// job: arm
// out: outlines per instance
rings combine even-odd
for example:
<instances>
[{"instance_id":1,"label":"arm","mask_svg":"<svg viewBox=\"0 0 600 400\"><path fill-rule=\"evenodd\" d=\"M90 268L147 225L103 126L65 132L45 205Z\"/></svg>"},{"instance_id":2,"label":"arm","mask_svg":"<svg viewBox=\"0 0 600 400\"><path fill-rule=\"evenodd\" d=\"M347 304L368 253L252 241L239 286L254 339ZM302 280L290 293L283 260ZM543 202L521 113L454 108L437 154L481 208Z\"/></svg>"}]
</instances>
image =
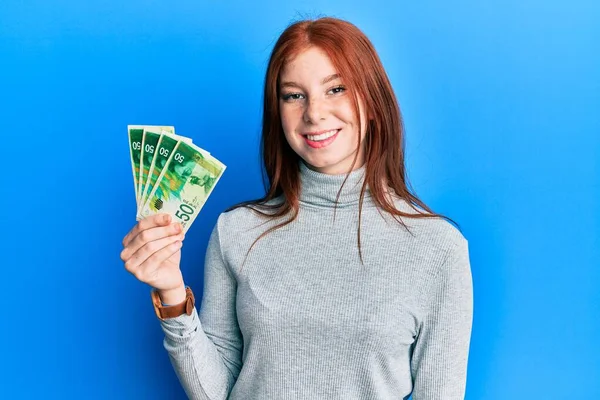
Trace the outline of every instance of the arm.
<instances>
[{"instance_id":1,"label":"arm","mask_svg":"<svg viewBox=\"0 0 600 400\"><path fill-rule=\"evenodd\" d=\"M219 238L219 220L211 234L207 248L204 271L204 290L199 315L195 307L190 316L184 315L160 322L165 334L164 345L177 375L189 399L219 400L227 398L240 372L242 365L242 353L243 343L237 320L235 307L237 283L223 260Z\"/></svg>"},{"instance_id":2,"label":"arm","mask_svg":"<svg viewBox=\"0 0 600 400\"><path fill-rule=\"evenodd\" d=\"M432 290L428 294L428 307L415 343L411 361L411 371L414 385L412 396L413 400L455 400L464 399L466 386L467 365L472 324L473 304L473 291L467 239L463 239L458 245L451 249L446 259L431 283Z\"/></svg>"}]
</instances>

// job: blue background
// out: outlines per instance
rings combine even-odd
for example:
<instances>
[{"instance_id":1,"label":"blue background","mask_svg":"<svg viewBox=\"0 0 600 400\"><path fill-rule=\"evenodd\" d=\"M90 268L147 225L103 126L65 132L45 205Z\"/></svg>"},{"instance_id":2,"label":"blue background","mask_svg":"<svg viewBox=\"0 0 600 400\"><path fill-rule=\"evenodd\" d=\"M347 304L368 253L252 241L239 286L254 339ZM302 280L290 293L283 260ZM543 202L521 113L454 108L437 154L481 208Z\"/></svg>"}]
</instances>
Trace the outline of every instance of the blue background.
<instances>
[{"instance_id":1,"label":"blue background","mask_svg":"<svg viewBox=\"0 0 600 400\"><path fill-rule=\"evenodd\" d=\"M150 288L126 272L119 257L122 238L135 223L135 203L126 132L126 124L169 124L223 161L228 169L185 240L182 269L186 280L200 296L206 241L219 213L232 204L263 194L258 156L263 78L269 53L280 32L295 18L329 15L351 20L369 36L379 53L395 89L406 124L408 171L417 194L432 208L457 220L469 240L475 295L475 310L466 399L600 399L600 4L594 1L328 1L283 2L279 1L1 1L0 6L0 121L4 170L2 190L2 306L0 398L147 399L185 398L162 345L162 332L150 304Z\"/></svg>"}]
</instances>

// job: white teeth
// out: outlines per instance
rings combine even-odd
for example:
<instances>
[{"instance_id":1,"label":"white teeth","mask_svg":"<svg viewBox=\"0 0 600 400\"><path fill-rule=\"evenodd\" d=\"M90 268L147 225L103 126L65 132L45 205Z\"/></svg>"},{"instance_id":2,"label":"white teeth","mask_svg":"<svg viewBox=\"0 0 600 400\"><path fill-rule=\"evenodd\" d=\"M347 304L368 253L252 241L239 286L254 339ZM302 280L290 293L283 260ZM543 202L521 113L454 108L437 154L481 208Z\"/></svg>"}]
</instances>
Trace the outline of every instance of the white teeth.
<instances>
[{"instance_id":1,"label":"white teeth","mask_svg":"<svg viewBox=\"0 0 600 400\"><path fill-rule=\"evenodd\" d=\"M324 140L333 136L337 133L338 130L336 129L337 130L333 130L317 135L306 135L307 138L312 141L320 141Z\"/></svg>"}]
</instances>

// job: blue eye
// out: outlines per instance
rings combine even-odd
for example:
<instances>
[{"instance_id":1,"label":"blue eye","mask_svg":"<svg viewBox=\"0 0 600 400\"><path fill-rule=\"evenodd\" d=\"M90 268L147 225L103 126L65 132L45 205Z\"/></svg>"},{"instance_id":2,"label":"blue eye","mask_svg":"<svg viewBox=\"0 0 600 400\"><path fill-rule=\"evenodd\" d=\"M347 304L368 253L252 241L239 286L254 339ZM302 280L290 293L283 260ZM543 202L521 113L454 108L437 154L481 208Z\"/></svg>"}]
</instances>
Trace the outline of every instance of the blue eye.
<instances>
[{"instance_id":1,"label":"blue eye","mask_svg":"<svg viewBox=\"0 0 600 400\"><path fill-rule=\"evenodd\" d=\"M293 102L299 100L303 95L299 93L289 93L287 94L283 94L281 97L284 101L289 102ZM345 92L346 90L345 86L341 85L334 87L329 90L328 93L331 92L335 95Z\"/></svg>"},{"instance_id":2,"label":"blue eye","mask_svg":"<svg viewBox=\"0 0 600 400\"><path fill-rule=\"evenodd\" d=\"M294 96L302 96L301 94L295 93L291 93L289 94L283 95L282 97L284 101L289 101L290 99L293 100L297 100L298 98Z\"/></svg>"},{"instance_id":3,"label":"blue eye","mask_svg":"<svg viewBox=\"0 0 600 400\"><path fill-rule=\"evenodd\" d=\"M340 91L334 92L335 94L340 93L346 90L347 89L343 86L342 85L335 87L330 90L333 91L339 90Z\"/></svg>"}]
</instances>

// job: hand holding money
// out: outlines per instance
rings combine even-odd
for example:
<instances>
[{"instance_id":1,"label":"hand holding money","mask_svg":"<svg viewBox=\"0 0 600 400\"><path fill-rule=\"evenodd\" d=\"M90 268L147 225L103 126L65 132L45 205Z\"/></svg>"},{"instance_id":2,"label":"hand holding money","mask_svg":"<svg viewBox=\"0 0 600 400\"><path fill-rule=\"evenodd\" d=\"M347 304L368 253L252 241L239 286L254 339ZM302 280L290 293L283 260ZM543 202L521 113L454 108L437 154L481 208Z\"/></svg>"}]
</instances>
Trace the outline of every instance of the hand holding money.
<instances>
[{"instance_id":1,"label":"hand holding money","mask_svg":"<svg viewBox=\"0 0 600 400\"><path fill-rule=\"evenodd\" d=\"M128 125L129 145L137 208L136 217L138 224L124 237L121 258L125 263L125 268L140 280L159 290L163 302L169 303L174 299L186 295L179 267L183 237L189 229L227 167L204 150L193 144L191 139L176 134L173 126Z\"/></svg>"},{"instance_id":2,"label":"hand holding money","mask_svg":"<svg viewBox=\"0 0 600 400\"><path fill-rule=\"evenodd\" d=\"M181 249L184 237L180 223L172 223L172 217L167 214L157 214L139 221L123 240L124 249L121 253L121 258L124 262L126 270L131 273L139 280L159 290L163 302L169 303L169 294L182 294L185 298L185 287L180 269Z\"/></svg>"}]
</instances>

